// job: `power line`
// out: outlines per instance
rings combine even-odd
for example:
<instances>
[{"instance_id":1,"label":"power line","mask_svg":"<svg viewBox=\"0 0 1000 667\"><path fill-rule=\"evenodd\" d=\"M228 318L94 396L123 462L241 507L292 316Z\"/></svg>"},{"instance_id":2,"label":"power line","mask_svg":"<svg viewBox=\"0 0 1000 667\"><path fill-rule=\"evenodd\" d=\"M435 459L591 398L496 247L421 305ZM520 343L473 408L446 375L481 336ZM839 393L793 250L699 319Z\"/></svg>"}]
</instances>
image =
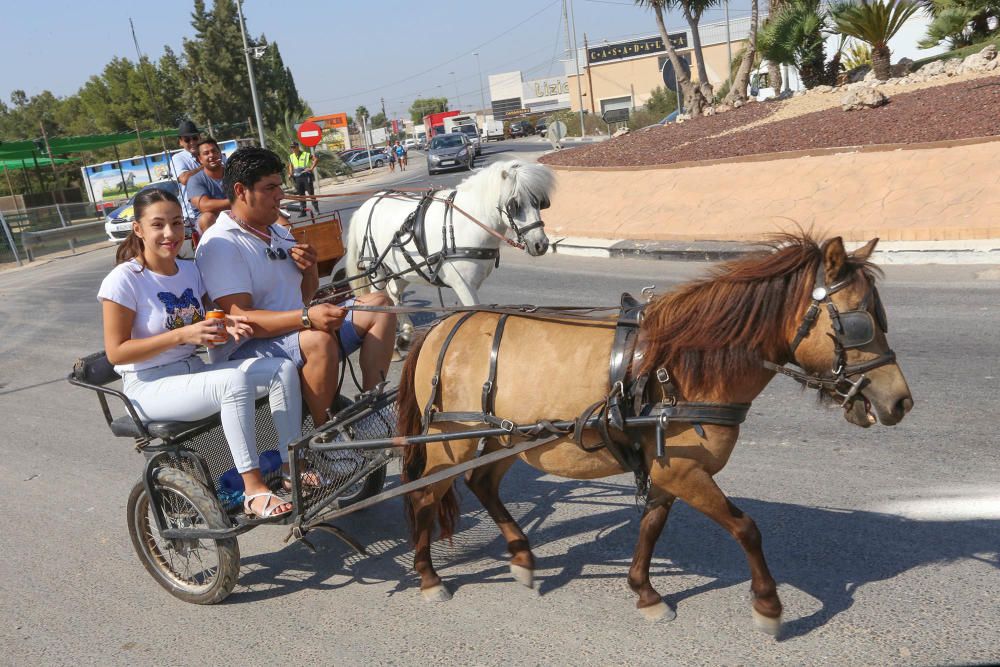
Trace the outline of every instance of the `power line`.
<instances>
[{"instance_id":1,"label":"power line","mask_svg":"<svg viewBox=\"0 0 1000 667\"><path fill-rule=\"evenodd\" d=\"M470 52L479 50L513 31L554 6L559 0L554 0L535 13L508 29L488 40L463 52L462 54L399 80L389 83L361 92L329 98L314 100L316 103L336 101L353 97L357 97L379 91L391 86L406 82L462 59Z\"/></svg>"}]
</instances>

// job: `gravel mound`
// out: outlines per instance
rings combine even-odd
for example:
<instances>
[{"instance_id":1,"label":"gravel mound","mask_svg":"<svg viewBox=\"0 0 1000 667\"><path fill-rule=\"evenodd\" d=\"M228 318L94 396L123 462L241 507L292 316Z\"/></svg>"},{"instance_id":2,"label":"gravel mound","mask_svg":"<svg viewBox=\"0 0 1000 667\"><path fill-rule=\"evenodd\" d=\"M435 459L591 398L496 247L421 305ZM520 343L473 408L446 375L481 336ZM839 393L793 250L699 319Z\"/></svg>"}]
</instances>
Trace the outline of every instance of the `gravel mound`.
<instances>
[{"instance_id":1,"label":"gravel mound","mask_svg":"<svg viewBox=\"0 0 1000 667\"><path fill-rule=\"evenodd\" d=\"M890 97L889 103L879 108L848 112L833 108L772 122L759 123L781 107L775 103L752 103L740 109L675 125L642 130L597 144L547 155L540 161L553 165L600 167L664 165L688 161L718 159L788 151L883 144L903 144L994 136L1000 136L1000 75L928 88L904 94L893 94L891 87L885 91Z\"/></svg>"}]
</instances>

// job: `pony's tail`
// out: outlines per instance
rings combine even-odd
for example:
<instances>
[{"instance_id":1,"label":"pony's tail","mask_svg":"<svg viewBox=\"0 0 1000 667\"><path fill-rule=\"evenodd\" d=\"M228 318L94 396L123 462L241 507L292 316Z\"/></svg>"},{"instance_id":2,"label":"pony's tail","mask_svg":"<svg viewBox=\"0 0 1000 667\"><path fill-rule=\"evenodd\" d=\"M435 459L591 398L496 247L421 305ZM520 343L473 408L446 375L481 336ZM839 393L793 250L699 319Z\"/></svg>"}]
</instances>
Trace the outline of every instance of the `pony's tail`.
<instances>
[{"instance_id":1,"label":"pony's tail","mask_svg":"<svg viewBox=\"0 0 1000 667\"><path fill-rule=\"evenodd\" d=\"M397 407L398 411L397 432L399 436L413 435L422 432L422 414L416 398L415 383L415 373L420 352L426 338L426 334L421 334L414 339L403 368L398 389ZM453 536L459 513L458 496L452 483L438 503L437 521L440 527L440 539L449 539ZM403 483L418 479L423 475L426 462L426 444L421 444L405 445L401 477ZM416 528L416 511L412 503L411 497L408 493L404 498L404 510L411 534L411 541L415 544L417 539Z\"/></svg>"},{"instance_id":2,"label":"pony's tail","mask_svg":"<svg viewBox=\"0 0 1000 667\"><path fill-rule=\"evenodd\" d=\"M360 252L360 242L359 238L363 233L361 227L364 222L359 210L352 214L349 228L344 267L347 276L353 276L359 273L358 264ZM370 281L363 277L351 281L351 288L355 295L363 295L371 292Z\"/></svg>"}]
</instances>

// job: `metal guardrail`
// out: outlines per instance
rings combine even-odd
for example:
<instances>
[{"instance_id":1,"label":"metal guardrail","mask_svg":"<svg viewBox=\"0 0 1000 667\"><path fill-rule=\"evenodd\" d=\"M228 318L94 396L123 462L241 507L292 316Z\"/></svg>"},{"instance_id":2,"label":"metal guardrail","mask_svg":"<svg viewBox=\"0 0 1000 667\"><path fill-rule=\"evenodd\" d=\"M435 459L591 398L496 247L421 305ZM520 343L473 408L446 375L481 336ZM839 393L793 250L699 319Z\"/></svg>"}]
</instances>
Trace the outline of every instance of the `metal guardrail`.
<instances>
[{"instance_id":1,"label":"metal guardrail","mask_svg":"<svg viewBox=\"0 0 1000 667\"><path fill-rule=\"evenodd\" d=\"M104 226L103 220L89 223L78 224L42 231L25 231L20 233L21 243L29 262L34 260L33 250L48 241L59 240L68 240L71 249L75 251L74 243L96 230L100 230L103 236Z\"/></svg>"},{"instance_id":2,"label":"metal guardrail","mask_svg":"<svg viewBox=\"0 0 1000 667\"><path fill-rule=\"evenodd\" d=\"M31 260L41 254L67 249L75 250L74 241L91 242L107 237L95 222L103 223L104 218L96 212L94 204L89 202L79 202L15 210L0 211L0 263L15 261L19 265L27 255ZM53 230L72 230L67 232L39 236L35 234ZM30 253L25 243L31 245Z\"/></svg>"}]
</instances>

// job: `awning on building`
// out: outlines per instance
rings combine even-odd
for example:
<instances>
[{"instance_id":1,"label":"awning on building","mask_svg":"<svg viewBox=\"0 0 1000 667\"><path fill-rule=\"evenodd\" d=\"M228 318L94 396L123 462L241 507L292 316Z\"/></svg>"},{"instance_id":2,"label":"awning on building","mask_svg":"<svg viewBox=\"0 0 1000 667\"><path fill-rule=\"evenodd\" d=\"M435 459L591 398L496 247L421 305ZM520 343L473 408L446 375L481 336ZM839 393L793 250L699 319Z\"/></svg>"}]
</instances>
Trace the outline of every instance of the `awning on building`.
<instances>
[{"instance_id":1,"label":"awning on building","mask_svg":"<svg viewBox=\"0 0 1000 667\"><path fill-rule=\"evenodd\" d=\"M147 130L139 132L128 132L49 138L48 143L53 155L61 155L92 151L134 141L138 138L149 140L167 136L176 136L176 130ZM41 165L42 155L48 155L44 140L40 138L35 140L7 142L0 142L0 160L14 160L38 158Z\"/></svg>"}]
</instances>

